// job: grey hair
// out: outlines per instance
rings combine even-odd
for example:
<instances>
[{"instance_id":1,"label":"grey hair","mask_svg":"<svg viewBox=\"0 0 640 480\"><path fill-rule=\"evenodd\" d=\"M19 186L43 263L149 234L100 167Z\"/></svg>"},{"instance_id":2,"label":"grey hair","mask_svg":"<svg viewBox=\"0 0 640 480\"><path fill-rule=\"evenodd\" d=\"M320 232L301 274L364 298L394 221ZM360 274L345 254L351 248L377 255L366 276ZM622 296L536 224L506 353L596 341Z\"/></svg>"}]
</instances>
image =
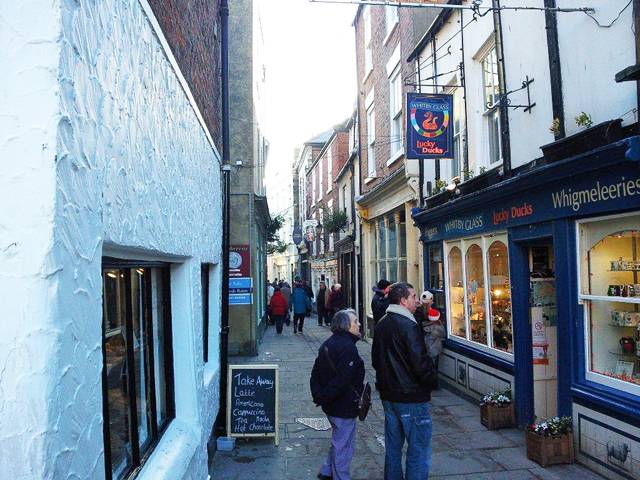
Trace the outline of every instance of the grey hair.
<instances>
[{"instance_id":1,"label":"grey hair","mask_svg":"<svg viewBox=\"0 0 640 480\"><path fill-rule=\"evenodd\" d=\"M357 313L352 309L344 309L335 313L332 320L331 327L331 332L349 331L351 324L351 320L350 316L352 313L357 319Z\"/></svg>"}]
</instances>

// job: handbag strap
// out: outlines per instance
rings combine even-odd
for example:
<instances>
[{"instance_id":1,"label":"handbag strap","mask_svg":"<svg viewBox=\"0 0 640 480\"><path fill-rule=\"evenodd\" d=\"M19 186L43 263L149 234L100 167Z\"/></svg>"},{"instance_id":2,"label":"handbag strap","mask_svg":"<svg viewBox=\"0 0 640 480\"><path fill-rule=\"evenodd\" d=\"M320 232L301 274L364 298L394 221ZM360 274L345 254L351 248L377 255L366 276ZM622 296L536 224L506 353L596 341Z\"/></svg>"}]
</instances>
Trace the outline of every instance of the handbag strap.
<instances>
[{"instance_id":1,"label":"handbag strap","mask_svg":"<svg viewBox=\"0 0 640 480\"><path fill-rule=\"evenodd\" d=\"M333 371L337 374L337 369L330 356L328 347L325 344L323 350L329 364ZM362 392L359 393L356 388L351 385L350 386L353 391L361 400L364 395L366 388L363 388Z\"/></svg>"}]
</instances>

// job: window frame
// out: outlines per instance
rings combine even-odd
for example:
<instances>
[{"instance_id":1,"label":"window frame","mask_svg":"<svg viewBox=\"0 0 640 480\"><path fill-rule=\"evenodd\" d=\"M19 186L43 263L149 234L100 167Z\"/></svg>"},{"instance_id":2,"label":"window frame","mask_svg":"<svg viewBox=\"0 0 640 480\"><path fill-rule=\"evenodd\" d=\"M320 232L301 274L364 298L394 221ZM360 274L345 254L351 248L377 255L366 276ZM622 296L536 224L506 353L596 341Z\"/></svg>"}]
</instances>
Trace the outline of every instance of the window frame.
<instances>
[{"instance_id":1,"label":"window frame","mask_svg":"<svg viewBox=\"0 0 640 480\"><path fill-rule=\"evenodd\" d=\"M376 158L375 149L376 145L375 132L375 104L373 103L366 109L367 123L367 178L375 178L376 174Z\"/></svg>"},{"instance_id":2,"label":"window frame","mask_svg":"<svg viewBox=\"0 0 640 480\"><path fill-rule=\"evenodd\" d=\"M603 295L582 294L582 269L580 229L582 225L595 222L635 216L639 216L638 212L630 212L626 213L585 218L576 220L576 226L575 233L576 243L577 283L577 294L578 304L582 306L583 314L584 367L585 379L601 386L607 387L619 392L622 392L636 396L640 396L640 385L635 384L594 372L590 361L592 352L591 339L591 325L589 313L589 302L598 301L624 303L635 305L640 304L640 297L615 297Z\"/></svg>"},{"instance_id":3,"label":"window frame","mask_svg":"<svg viewBox=\"0 0 640 480\"><path fill-rule=\"evenodd\" d=\"M326 154L327 164L327 185L326 194L329 194L332 190L333 184L332 177L333 171L332 173L333 168L332 161L332 146L330 145L327 150L327 156Z\"/></svg>"},{"instance_id":4,"label":"window frame","mask_svg":"<svg viewBox=\"0 0 640 480\"><path fill-rule=\"evenodd\" d=\"M162 286L163 298L162 307L162 318L158 320L162 325L165 341L163 346L166 416L162 425L158 426L157 417L157 400L155 388L156 379L153 332L154 319L150 315L144 314L145 329L148 354L150 378L146 380L151 387L151 399L148 406L151 416L151 428L145 445L141 448L139 440L138 425L138 408L136 395L130 395L128 399L128 430L131 446L131 465L122 474L121 479L130 479L135 478L154 451L176 415L175 396L175 380L173 362L173 349L170 264L165 262L127 260L110 257L104 257L102 261L101 273L103 277L106 270L126 270L130 273L137 268L154 269L159 270ZM102 322L102 382L103 428L105 480L113 480L113 470L111 446L108 383L106 363L106 346L107 332L103 313ZM135 365L133 334L133 300L131 286L131 275L125 275L125 301L127 306L125 319L126 361L128 365ZM146 310L152 311L152 275L146 275L144 279L145 283L144 301ZM136 392L136 368L128 368L127 392ZM103 296L103 312L105 300Z\"/></svg>"},{"instance_id":5,"label":"window frame","mask_svg":"<svg viewBox=\"0 0 640 480\"><path fill-rule=\"evenodd\" d=\"M445 295L446 305L447 339L463 344L509 361L513 363L515 356L515 342L512 342L513 353L493 348L493 335L491 319L491 301L489 289L489 266L487 260L488 247L495 241L500 241L507 246L507 257L509 253L507 232L502 231L484 234L480 234L468 237L451 239L443 242ZM475 243L478 244L482 250L484 293L485 325L487 333L487 343L483 344L471 339L471 324L469 316L469 302L468 298L466 254L469 246ZM463 307L466 333L464 338L453 334L450 296L449 271L449 259L450 249L454 246L458 247L462 255L462 275L464 299ZM511 321L512 336L514 327L512 314ZM513 312L513 305L510 291L511 312Z\"/></svg>"},{"instance_id":6,"label":"window frame","mask_svg":"<svg viewBox=\"0 0 640 480\"><path fill-rule=\"evenodd\" d=\"M487 164L488 168L493 168L498 166L503 163L501 130L500 105L495 103L495 96L501 94L502 88L498 67L498 58L495 40L493 38L484 50L483 54L479 59L482 78L481 77L483 108L483 116L485 119L485 125L488 143L487 149L488 155ZM489 108L487 93L488 88L486 75L485 63L491 55L495 56L495 63L490 63L495 66L495 71L491 70L490 74L495 80L495 85L492 85L493 89L492 108ZM493 148L491 132L495 127L497 133L496 135L497 143Z\"/></svg>"},{"instance_id":7,"label":"window frame","mask_svg":"<svg viewBox=\"0 0 640 480\"><path fill-rule=\"evenodd\" d=\"M211 264L207 263L201 263L201 285L202 307L203 337L203 363L206 364L209 360L209 345L210 313L209 315L210 307L210 282Z\"/></svg>"},{"instance_id":8,"label":"window frame","mask_svg":"<svg viewBox=\"0 0 640 480\"><path fill-rule=\"evenodd\" d=\"M386 44L393 32L396 26L399 22L399 12L398 7L394 6L386 5L385 8L385 38L383 42Z\"/></svg>"},{"instance_id":9,"label":"window frame","mask_svg":"<svg viewBox=\"0 0 640 480\"><path fill-rule=\"evenodd\" d=\"M376 255L369 260L371 270L375 276L372 280L372 287L376 285L377 280L384 278L391 281L390 271L390 267L395 266L395 281L406 281L408 274L406 236L406 218L403 223L401 216L403 212L402 210L392 210L381 215L373 220L372 225L372 233L369 240L376 243L371 245L370 251L373 256L374 250ZM389 248L390 244L389 239L389 217L393 217L394 222L395 242L395 256L389 256ZM380 223L384 224L384 248L385 256L381 258ZM384 263L385 275L383 276L381 272L381 267ZM406 240L404 250L402 247L402 239ZM403 263L405 268L404 275L402 275L402 267ZM401 229L405 228L404 235L401 235Z\"/></svg>"},{"instance_id":10,"label":"window frame","mask_svg":"<svg viewBox=\"0 0 640 480\"><path fill-rule=\"evenodd\" d=\"M403 105L403 101L401 75L401 69L399 63L389 76L389 111L390 137L389 146L390 144L389 162L392 162L401 156L404 152L404 140L402 119Z\"/></svg>"},{"instance_id":11,"label":"window frame","mask_svg":"<svg viewBox=\"0 0 640 480\"><path fill-rule=\"evenodd\" d=\"M373 70L372 53L372 28L371 11L368 6L364 6L362 14L362 18L364 31L363 33L364 39L364 72L363 81L365 81Z\"/></svg>"}]
</instances>

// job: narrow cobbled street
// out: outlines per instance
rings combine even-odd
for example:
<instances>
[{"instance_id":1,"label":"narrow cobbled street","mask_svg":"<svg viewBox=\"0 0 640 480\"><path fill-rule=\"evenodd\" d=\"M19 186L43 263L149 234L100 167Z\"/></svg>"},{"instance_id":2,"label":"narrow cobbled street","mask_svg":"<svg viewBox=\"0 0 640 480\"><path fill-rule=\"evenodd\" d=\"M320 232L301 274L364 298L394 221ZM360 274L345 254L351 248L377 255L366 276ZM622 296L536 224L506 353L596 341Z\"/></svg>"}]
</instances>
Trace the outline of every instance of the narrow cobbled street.
<instances>
[{"instance_id":1,"label":"narrow cobbled street","mask_svg":"<svg viewBox=\"0 0 640 480\"><path fill-rule=\"evenodd\" d=\"M316 430L302 421L322 429L323 412L312 403L309 387L309 376L319 346L330 334L328 327L318 327L315 318L307 319L304 336L293 335L291 327L286 327L282 336L276 336L274 327L269 327L260 346L260 355L256 357L230 357L230 363L249 363L278 364L280 368L280 445L276 448L273 439L238 439L234 452L215 452L210 471L213 480L272 480L281 479L302 480L315 478L329 446L330 430ZM530 479L594 480L603 478L578 465L558 466L543 469L525 457L524 432L517 430L488 431L480 422L479 407L444 388L434 392L432 400L433 432L433 466L430 478L515 480ZM353 480L374 480L383 478L384 453L384 416L382 406L376 391L372 408L365 422L358 422L356 453L351 470ZM367 367L367 380L373 385L375 374L371 366L371 344L361 341L357 345Z\"/></svg>"}]
</instances>

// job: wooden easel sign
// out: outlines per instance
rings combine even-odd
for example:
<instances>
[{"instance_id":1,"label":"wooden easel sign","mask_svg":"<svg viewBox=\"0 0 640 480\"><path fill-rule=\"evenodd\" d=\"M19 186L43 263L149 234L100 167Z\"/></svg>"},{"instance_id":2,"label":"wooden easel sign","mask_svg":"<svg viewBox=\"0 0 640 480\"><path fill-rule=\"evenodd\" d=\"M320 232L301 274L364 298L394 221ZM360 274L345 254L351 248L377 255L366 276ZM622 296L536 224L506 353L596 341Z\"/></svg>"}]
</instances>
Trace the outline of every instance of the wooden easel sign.
<instances>
[{"instance_id":1,"label":"wooden easel sign","mask_svg":"<svg viewBox=\"0 0 640 480\"><path fill-rule=\"evenodd\" d=\"M248 364L246 365L229 365L228 369L227 408L227 437L275 437L275 444L279 445L279 365L268 365Z\"/></svg>"}]
</instances>

